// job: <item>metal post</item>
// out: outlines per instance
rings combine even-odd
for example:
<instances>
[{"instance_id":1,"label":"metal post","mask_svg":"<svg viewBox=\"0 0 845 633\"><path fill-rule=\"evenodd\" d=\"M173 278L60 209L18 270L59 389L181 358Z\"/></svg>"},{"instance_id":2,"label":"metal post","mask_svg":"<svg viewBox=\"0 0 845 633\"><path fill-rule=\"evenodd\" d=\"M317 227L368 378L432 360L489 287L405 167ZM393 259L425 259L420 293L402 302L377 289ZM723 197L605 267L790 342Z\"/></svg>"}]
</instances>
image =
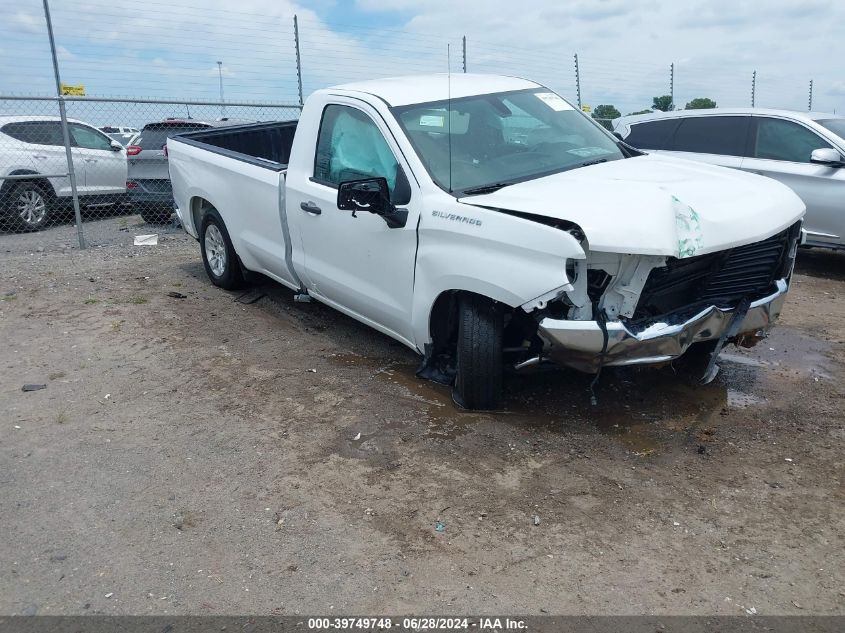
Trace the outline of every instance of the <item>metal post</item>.
<instances>
[{"instance_id":1,"label":"metal post","mask_svg":"<svg viewBox=\"0 0 845 633\"><path fill-rule=\"evenodd\" d=\"M226 114L225 106L224 101L223 80L222 71L222 61L217 61L218 68L219 74L219 96L221 107L221 118L225 118Z\"/></svg>"},{"instance_id":2,"label":"metal post","mask_svg":"<svg viewBox=\"0 0 845 633\"><path fill-rule=\"evenodd\" d=\"M580 79L579 64L578 55L577 52L574 56L575 72L575 77L577 98L577 102L579 109L582 109Z\"/></svg>"},{"instance_id":3,"label":"metal post","mask_svg":"<svg viewBox=\"0 0 845 633\"><path fill-rule=\"evenodd\" d=\"M466 38L465 34L462 39L462 47L463 69L463 73L467 73L467 55Z\"/></svg>"},{"instance_id":4,"label":"metal post","mask_svg":"<svg viewBox=\"0 0 845 633\"><path fill-rule=\"evenodd\" d=\"M62 131L72 195L75 218L80 249L85 249L86 247L83 231L76 177L74 166L64 98L62 94L59 68L48 0L43 0L43 5L49 40L51 51L61 123Z\"/></svg>"},{"instance_id":5,"label":"metal post","mask_svg":"<svg viewBox=\"0 0 845 633\"><path fill-rule=\"evenodd\" d=\"M756 69L752 74L751 97L751 107L753 108L755 107L756 91Z\"/></svg>"},{"instance_id":6,"label":"metal post","mask_svg":"<svg viewBox=\"0 0 845 633\"><path fill-rule=\"evenodd\" d=\"M669 110L674 110L674 63L670 63L670 103Z\"/></svg>"},{"instance_id":7,"label":"metal post","mask_svg":"<svg viewBox=\"0 0 845 633\"><path fill-rule=\"evenodd\" d=\"M813 80L811 79L809 83L809 92L808 111L812 111L813 93Z\"/></svg>"},{"instance_id":8,"label":"metal post","mask_svg":"<svg viewBox=\"0 0 845 633\"><path fill-rule=\"evenodd\" d=\"M300 45L297 15L294 15L294 32L296 56L296 64L299 102L301 106L304 104L303 95L301 62Z\"/></svg>"}]
</instances>

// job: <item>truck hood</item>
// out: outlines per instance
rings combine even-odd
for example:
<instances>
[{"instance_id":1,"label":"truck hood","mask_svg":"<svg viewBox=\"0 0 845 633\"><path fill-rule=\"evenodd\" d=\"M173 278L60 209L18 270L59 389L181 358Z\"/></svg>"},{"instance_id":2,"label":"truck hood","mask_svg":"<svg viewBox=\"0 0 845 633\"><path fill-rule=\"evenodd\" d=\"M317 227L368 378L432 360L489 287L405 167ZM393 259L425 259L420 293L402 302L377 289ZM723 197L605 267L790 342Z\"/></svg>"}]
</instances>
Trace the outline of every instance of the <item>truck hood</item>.
<instances>
[{"instance_id":1,"label":"truck hood","mask_svg":"<svg viewBox=\"0 0 845 633\"><path fill-rule=\"evenodd\" d=\"M581 227L587 237L590 250L620 253L688 257L726 249L762 240L790 226L804 214L805 205L790 189L774 180L730 169L664 156L646 155L576 169L508 186L490 194L464 197L459 200L463 204L525 213L570 221Z\"/></svg>"}]
</instances>

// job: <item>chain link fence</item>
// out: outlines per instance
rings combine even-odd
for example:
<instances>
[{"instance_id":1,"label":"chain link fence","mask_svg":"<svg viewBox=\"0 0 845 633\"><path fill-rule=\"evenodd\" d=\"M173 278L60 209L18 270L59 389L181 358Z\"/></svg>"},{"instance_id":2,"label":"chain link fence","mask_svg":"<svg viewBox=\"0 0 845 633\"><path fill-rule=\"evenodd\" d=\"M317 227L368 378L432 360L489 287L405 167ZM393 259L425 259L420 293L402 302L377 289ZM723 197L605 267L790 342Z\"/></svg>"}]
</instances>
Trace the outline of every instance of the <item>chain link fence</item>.
<instances>
[{"instance_id":1,"label":"chain link fence","mask_svg":"<svg viewBox=\"0 0 845 633\"><path fill-rule=\"evenodd\" d=\"M681 108L695 97L714 96L721 106L813 107L813 82L789 73L767 78L750 68L726 67L715 59L660 63L650 60L609 59L524 45L507 46L446 32L413 32L364 23L328 22L306 8L297 17L285 3L211 8L152 0L63 0L55 4L51 22L49 0L21 0L0 6L0 45L16 52L14 64L0 65L0 242L51 245L131 243L131 236L175 230L165 145L169 135L205 127L298 118L303 98L318 88L361 79L438 72L474 72L527 76L558 92L612 131L612 116L650 109L660 99ZM111 98L73 95L106 94L111 90L145 97ZM343 20L343 11L333 11L331 19ZM27 242L5 236L28 234ZM24 85L29 95L16 94ZM73 86L61 83L68 76Z\"/></svg>"},{"instance_id":2,"label":"chain link fence","mask_svg":"<svg viewBox=\"0 0 845 633\"><path fill-rule=\"evenodd\" d=\"M82 243L88 245L122 242L139 233L155 233L173 228L175 219L166 152L166 140L173 135L205 128L252 122L297 119L300 112L299 105L264 103L238 103L121 99L65 98L67 117L67 145L57 97L15 98L0 95L0 158L2 162L0 234L40 231L52 227L75 226L74 184L80 212ZM65 239L74 232L60 231Z\"/></svg>"}]
</instances>

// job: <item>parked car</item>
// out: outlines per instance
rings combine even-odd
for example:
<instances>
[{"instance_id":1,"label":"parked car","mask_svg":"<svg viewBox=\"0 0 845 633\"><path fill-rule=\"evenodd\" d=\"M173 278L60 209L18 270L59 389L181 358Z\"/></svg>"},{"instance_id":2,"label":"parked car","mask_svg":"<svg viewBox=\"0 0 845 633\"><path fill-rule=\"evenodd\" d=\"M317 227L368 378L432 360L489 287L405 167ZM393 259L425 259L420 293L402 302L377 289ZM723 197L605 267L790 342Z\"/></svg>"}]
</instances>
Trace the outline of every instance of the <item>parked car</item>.
<instances>
[{"instance_id":1,"label":"parked car","mask_svg":"<svg viewBox=\"0 0 845 633\"><path fill-rule=\"evenodd\" d=\"M26 176L25 179L0 179L0 207L4 211L0 222L16 230L36 230L45 226L55 212L72 205L72 193L60 119L56 117L26 116L0 116L0 176ZM68 123L73 161L81 203L85 206L115 204L125 200L127 169L126 152L120 144L110 139L94 127L80 121L70 119Z\"/></svg>"},{"instance_id":2,"label":"parked car","mask_svg":"<svg viewBox=\"0 0 845 633\"><path fill-rule=\"evenodd\" d=\"M127 147L128 163L128 177L127 186L129 198L133 205L137 207L144 220L150 223L161 223L169 221L173 212L173 200L168 170L168 158L165 146L168 138L176 134L214 127L232 125L229 120L211 121L201 121L190 119L177 119L173 118L158 122L148 123Z\"/></svg>"},{"instance_id":3,"label":"parked car","mask_svg":"<svg viewBox=\"0 0 845 633\"><path fill-rule=\"evenodd\" d=\"M128 141L140 132L139 128L120 126L103 126L98 129L114 140L116 140L125 146L129 144Z\"/></svg>"},{"instance_id":4,"label":"parked car","mask_svg":"<svg viewBox=\"0 0 845 633\"><path fill-rule=\"evenodd\" d=\"M521 372L551 362L594 373L604 366L662 363L693 351L705 353L704 377L714 376L715 357L727 341L752 345L777 319L788 289L804 205L791 190L770 179L632 150L547 87L514 77L463 74L385 79L320 90L308 98L299 120L184 133L168 141L170 175L178 214L187 233L198 239L206 272L214 285L232 290L243 282L243 270L258 271L299 293L299 299L314 298L398 340L424 357L419 375L452 384L455 401L469 408L496 408L501 394L504 367Z\"/></svg>"},{"instance_id":5,"label":"parked car","mask_svg":"<svg viewBox=\"0 0 845 633\"><path fill-rule=\"evenodd\" d=\"M661 153L742 170L773 178L787 185L801 197L807 208L805 221L806 245L839 249L845 248L845 128L845 117L831 114L743 108L720 108L708 110L689 110L625 117L614 120L614 129L626 143L650 152Z\"/></svg>"}]
</instances>

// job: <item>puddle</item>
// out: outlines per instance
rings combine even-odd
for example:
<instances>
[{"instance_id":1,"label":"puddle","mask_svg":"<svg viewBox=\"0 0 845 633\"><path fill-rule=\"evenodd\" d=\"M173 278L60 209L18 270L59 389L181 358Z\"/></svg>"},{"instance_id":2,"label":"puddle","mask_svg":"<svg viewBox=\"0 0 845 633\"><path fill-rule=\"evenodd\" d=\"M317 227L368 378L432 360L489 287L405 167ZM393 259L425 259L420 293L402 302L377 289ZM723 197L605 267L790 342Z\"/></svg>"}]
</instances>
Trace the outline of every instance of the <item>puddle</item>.
<instances>
[{"instance_id":1,"label":"puddle","mask_svg":"<svg viewBox=\"0 0 845 633\"><path fill-rule=\"evenodd\" d=\"M786 327L775 327L767 338L751 349L745 349L733 347L720 355L720 360L725 364L735 364L771 368L781 375L785 374L794 377L802 377L831 379L834 372L834 361L831 357L831 345L792 328Z\"/></svg>"},{"instance_id":2,"label":"puddle","mask_svg":"<svg viewBox=\"0 0 845 633\"><path fill-rule=\"evenodd\" d=\"M334 354L328 358L334 364L347 367L361 367L371 371L372 380L398 386L423 414L429 437L450 440L469 432L481 422L495 420L516 426L525 431L594 431L617 439L628 450L640 456L660 452L681 433L696 433L704 442L718 425L738 423L735 414L768 404L767 391L782 391L783 378L806 380L831 376L834 361L828 357L826 344L789 328L780 328L755 348L748 350L731 347L720 356L721 374L709 385L694 384L669 366L657 368L643 367L605 368L596 391L598 402L596 406L590 405L589 388L593 376L566 369L506 377L503 411L492 413L478 413L461 410L452 402L451 388L420 379L415 374L416 364L385 358L371 358L354 354Z\"/></svg>"}]
</instances>

